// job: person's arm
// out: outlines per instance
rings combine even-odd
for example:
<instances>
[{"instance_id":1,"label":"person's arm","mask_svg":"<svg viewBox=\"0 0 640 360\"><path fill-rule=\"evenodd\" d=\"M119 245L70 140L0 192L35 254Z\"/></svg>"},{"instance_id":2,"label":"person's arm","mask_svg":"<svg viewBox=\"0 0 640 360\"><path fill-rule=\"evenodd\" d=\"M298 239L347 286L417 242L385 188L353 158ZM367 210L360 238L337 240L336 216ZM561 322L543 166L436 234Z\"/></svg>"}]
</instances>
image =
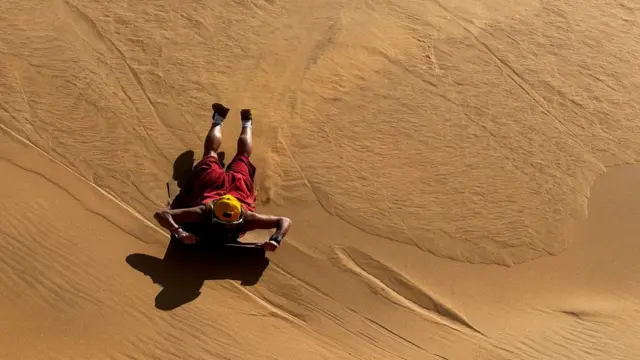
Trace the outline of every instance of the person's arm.
<instances>
[{"instance_id":1,"label":"person's arm","mask_svg":"<svg viewBox=\"0 0 640 360\"><path fill-rule=\"evenodd\" d=\"M261 229L274 229L276 230L273 235L269 238L269 242L276 246L275 247L279 246L281 242L291 228L292 222L289 218L276 216L259 214L250 212L246 214L244 221L246 231Z\"/></svg>"},{"instance_id":2,"label":"person's arm","mask_svg":"<svg viewBox=\"0 0 640 360\"><path fill-rule=\"evenodd\" d=\"M157 211L154 215L154 217L161 226L169 231L172 235L176 235L180 240L189 240L189 242L196 241L194 237L183 230L178 224L180 223L199 222L205 209L204 205L201 206L182 209L163 210Z\"/></svg>"}]
</instances>

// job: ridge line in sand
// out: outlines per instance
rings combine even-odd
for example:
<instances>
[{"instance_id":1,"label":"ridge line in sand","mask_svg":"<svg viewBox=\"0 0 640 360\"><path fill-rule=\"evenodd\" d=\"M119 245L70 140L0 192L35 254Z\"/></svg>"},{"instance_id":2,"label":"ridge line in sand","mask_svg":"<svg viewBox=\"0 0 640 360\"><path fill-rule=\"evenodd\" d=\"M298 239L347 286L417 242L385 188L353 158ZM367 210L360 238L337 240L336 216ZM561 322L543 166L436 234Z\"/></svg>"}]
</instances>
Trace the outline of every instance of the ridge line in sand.
<instances>
[{"instance_id":1,"label":"ridge line in sand","mask_svg":"<svg viewBox=\"0 0 640 360\"><path fill-rule=\"evenodd\" d=\"M48 159L52 161L57 165L60 166L90 186L108 199L121 207L148 226L152 228L160 234L165 235L161 229L146 219L139 213L122 201L118 199L105 190L87 179L66 165L62 163L45 152L37 146L13 131L2 124L0 124L0 128L8 135L37 151ZM26 171L38 174L57 186L82 203L79 198L66 189L42 174L36 171L25 168L6 158L3 159ZM87 208L87 210L98 215L135 238L136 238L146 243L149 243L123 229L112 220L103 215L93 211Z\"/></svg>"},{"instance_id":2,"label":"ridge line in sand","mask_svg":"<svg viewBox=\"0 0 640 360\"><path fill-rule=\"evenodd\" d=\"M488 54L493 58L501 69L513 83L517 86L547 115L552 118L561 126L573 136L569 137L583 150L586 155L590 157L593 162L600 163L588 150L582 141L580 141L576 133L560 120L560 117L553 112L542 98L515 69L515 68L496 54L492 49L463 23L467 22L477 27L474 23L459 16L442 4L441 0L430 0L453 18L472 38L476 42L483 47Z\"/></svg>"},{"instance_id":3,"label":"ridge line in sand","mask_svg":"<svg viewBox=\"0 0 640 360\"><path fill-rule=\"evenodd\" d=\"M74 3L67 0L59 0L83 22L87 24L88 26L107 47L112 47L111 51L119 55L125 65L126 70L140 90L152 111L154 117L161 125L167 128L171 128L166 124L158 114L157 110L150 97L137 71L130 64L125 54L115 43L115 42L102 31L94 20ZM149 141L155 148L158 153L167 161L171 164L171 161L162 150L162 148L153 140L142 123L141 128L147 137ZM118 82L121 88L126 97L131 101L134 107L138 113L137 105L132 100L128 93L119 81ZM182 142L179 138L178 141ZM182 145L187 145L183 143Z\"/></svg>"},{"instance_id":4,"label":"ridge line in sand","mask_svg":"<svg viewBox=\"0 0 640 360\"><path fill-rule=\"evenodd\" d=\"M423 317L441 324L457 331L462 331L456 326L449 323L449 321L461 325L466 328L483 337L486 335L455 310L450 308L440 301L422 290L410 280L406 278L400 273L375 259L371 257L368 259L376 262L390 272L397 276L394 280L403 282L417 290L428 301L432 303L432 309L419 304L403 295L391 287L382 280L370 273L359 264L348 251L342 248L336 248L336 252L341 263L350 270L359 275L367 282L386 293L393 302L415 312ZM365 256L370 257L360 250L352 249L355 251L360 252Z\"/></svg>"},{"instance_id":5,"label":"ridge line in sand","mask_svg":"<svg viewBox=\"0 0 640 360\"><path fill-rule=\"evenodd\" d=\"M285 276L300 284L304 287L333 303L337 304L348 313L358 318L360 318L368 325L379 330L379 328L383 328L387 332L391 331L370 318L358 313L349 307L336 300L329 295L307 282L285 270L281 267L273 264L271 266L277 271L281 273ZM332 317L327 316L326 318L334 324L357 338L370 344L381 350L394 356L406 359L406 358L389 350L370 340L358 333L350 329ZM434 355L425 349L419 346L399 335L394 333L395 336L399 338L401 342L407 343L408 345L416 348L428 354Z\"/></svg>"},{"instance_id":6,"label":"ridge line in sand","mask_svg":"<svg viewBox=\"0 0 640 360\"><path fill-rule=\"evenodd\" d=\"M295 316L283 310L272 304L266 300L254 294L240 285L234 282L231 282L235 287L252 298L261 305L268 309L268 310L293 323L310 332L319 336L329 342L335 345L339 345L336 341L331 339L326 336L321 334L314 330L302 321ZM348 352L352 356L358 359L366 360L359 355Z\"/></svg>"}]
</instances>

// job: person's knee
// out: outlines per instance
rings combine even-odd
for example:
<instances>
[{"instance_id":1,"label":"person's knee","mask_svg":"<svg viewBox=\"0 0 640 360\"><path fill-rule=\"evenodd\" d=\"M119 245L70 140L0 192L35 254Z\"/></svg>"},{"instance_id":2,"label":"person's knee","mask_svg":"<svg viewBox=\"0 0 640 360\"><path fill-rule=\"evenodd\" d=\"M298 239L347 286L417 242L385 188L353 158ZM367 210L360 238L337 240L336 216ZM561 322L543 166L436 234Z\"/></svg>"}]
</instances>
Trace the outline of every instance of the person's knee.
<instances>
[{"instance_id":1,"label":"person's knee","mask_svg":"<svg viewBox=\"0 0 640 360\"><path fill-rule=\"evenodd\" d=\"M251 154L251 149L241 149L239 148L236 153L234 157L234 161L240 161L247 165L248 161L248 160Z\"/></svg>"},{"instance_id":2,"label":"person's knee","mask_svg":"<svg viewBox=\"0 0 640 360\"><path fill-rule=\"evenodd\" d=\"M203 159L209 157L213 157L214 159L218 159L218 156L216 151L214 150L205 150L203 154Z\"/></svg>"}]
</instances>

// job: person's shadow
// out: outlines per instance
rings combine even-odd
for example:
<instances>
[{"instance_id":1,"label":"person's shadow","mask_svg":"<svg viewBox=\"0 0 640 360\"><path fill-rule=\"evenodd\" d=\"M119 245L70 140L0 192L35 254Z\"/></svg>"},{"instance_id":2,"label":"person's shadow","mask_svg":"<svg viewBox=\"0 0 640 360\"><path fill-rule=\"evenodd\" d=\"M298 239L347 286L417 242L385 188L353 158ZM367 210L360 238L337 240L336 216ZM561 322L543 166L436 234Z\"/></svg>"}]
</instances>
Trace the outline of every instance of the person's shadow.
<instances>
[{"instance_id":1,"label":"person's shadow","mask_svg":"<svg viewBox=\"0 0 640 360\"><path fill-rule=\"evenodd\" d=\"M222 280L226 279L240 281L242 286L252 286L256 284L270 263L264 249L235 246L207 246L206 243L193 245L186 245L178 240L172 239L162 259L147 254L135 253L127 256L126 261L130 266L150 277L154 283L161 285L163 289L158 293L155 299L155 307L161 310L172 310L197 298L205 280Z\"/></svg>"},{"instance_id":2,"label":"person's shadow","mask_svg":"<svg viewBox=\"0 0 640 360\"><path fill-rule=\"evenodd\" d=\"M195 164L195 154L193 150L186 150L179 155L174 161L173 166L172 179L176 181L178 188L182 189L186 186L191 175L193 171L193 167ZM224 160L226 155L224 151L222 151L217 153L218 158L224 169L225 166Z\"/></svg>"}]
</instances>

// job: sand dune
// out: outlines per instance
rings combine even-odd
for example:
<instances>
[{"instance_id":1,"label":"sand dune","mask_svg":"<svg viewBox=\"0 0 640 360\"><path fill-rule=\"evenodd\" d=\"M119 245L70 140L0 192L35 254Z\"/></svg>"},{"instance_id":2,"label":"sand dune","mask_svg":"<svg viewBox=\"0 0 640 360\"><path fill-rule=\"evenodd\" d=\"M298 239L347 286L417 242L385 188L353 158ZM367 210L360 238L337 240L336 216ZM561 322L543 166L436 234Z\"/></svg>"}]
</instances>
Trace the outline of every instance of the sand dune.
<instances>
[{"instance_id":1,"label":"sand dune","mask_svg":"<svg viewBox=\"0 0 640 360\"><path fill-rule=\"evenodd\" d=\"M368 0L346 1L211 0L188 3L170 0L101 2L88 0L6 1L0 4L0 197L0 358L5 359L179 359L631 359L640 358L638 232L640 125L638 121L640 8L630 1L414 1ZM201 156L203 139L210 122L210 103L219 101L233 108L224 128L223 152L233 154L240 127L238 109L253 108L259 211L289 216L295 224L283 247L266 258L238 249L221 254L191 254L172 243L153 219L153 211L167 205L167 181L175 192L178 174ZM257 232L247 240L263 240L269 233Z\"/></svg>"}]
</instances>

